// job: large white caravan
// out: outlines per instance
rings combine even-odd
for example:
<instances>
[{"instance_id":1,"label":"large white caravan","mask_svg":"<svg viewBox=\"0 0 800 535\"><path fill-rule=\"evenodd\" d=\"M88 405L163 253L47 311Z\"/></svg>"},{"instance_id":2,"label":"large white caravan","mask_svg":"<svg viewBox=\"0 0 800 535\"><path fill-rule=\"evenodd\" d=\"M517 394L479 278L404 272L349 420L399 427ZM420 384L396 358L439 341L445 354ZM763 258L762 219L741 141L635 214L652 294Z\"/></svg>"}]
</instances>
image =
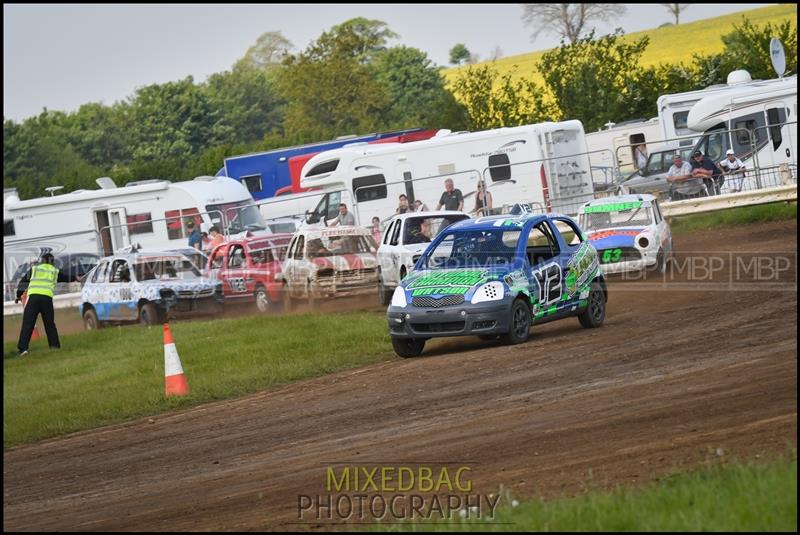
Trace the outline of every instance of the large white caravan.
<instances>
[{"instance_id":1,"label":"large white caravan","mask_svg":"<svg viewBox=\"0 0 800 535\"><path fill-rule=\"evenodd\" d=\"M702 133L702 138L696 147L716 161L720 161L728 148L733 149L737 156L746 164L751 160L753 166L765 169L787 163L796 163L797 143L797 75L781 79L776 79L761 83L743 84L706 96L693 106L687 117L687 126L693 130Z\"/></svg>"},{"instance_id":2,"label":"large white caravan","mask_svg":"<svg viewBox=\"0 0 800 535\"><path fill-rule=\"evenodd\" d=\"M301 173L301 187L320 187L326 192L307 222L314 223L337 216L339 202L347 204L356 217L358 224L368 225L374 215L385 221L395 214L400 194L405 194L411 202L418 199L431 209L435 209L445 188L445 180L449 177L464 196L464 211L473 211L478 181L483 180L493 198L493 209L498 212L508 209L516 203L532 203L536 209L575 213L580 204L593 198L593 185L583 126L579 120L496 129L472 133L455 133L445 130L428 140L399 144L353 146L320 153L307 162Z\"/></svg>"},{"instance_id":3,"label":"large white caravan","mask_svg":"<svg viewBox=\"0 0 800 535\"><path fill-rule=\"evenodd\" d=\"M188 240L185 223L189 218L206 228L212 224L220 226L227 233L265 229L264 222L248 190L239 182L226 177L198 177L193 180L173 183L165 180L148 180L131 183L118 188L111 179L105 177L97 180L100 190L80 190L53 196L22 200L13 193L4 199L4 280L8 279L20 263L38 255L43 247L49 248L54 252L90 252L107 255L134 242L148 249L168 249L185 246Z\"/></svg>"}]
</instances>

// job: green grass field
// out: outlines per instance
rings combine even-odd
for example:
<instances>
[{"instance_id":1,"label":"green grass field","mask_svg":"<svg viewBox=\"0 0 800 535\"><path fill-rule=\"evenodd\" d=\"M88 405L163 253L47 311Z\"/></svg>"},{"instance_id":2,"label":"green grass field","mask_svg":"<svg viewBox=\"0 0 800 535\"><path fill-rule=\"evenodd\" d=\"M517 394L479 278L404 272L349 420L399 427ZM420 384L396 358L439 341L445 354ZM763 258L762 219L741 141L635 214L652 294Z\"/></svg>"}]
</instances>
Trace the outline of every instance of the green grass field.
<instances>
[{"instance_id":1,"label":"green grass field","mask_svg":"<svg viewBox=\"0 0 800 535\"><path fill-rule=\"evenodd\" d=\"M126 326L62 336L62 350L49 351L45 340L34 342L29 356L16 357L16 343L4 343L3 378L4 447L195 405L210 401L231 398L297 380L326 374L391 358L391 348L384 316L374 313L355 312L332 315L313 314L282 316L256 316L208 321L180 322L170 325L190 388L190 397L166 400L164 394L164 365L163 332L161 327Z\"/></svg>"},{"instance_id":2,"label":"green grass field","mask_svg":"<svg viewBox=\"0 0 800 535\"><path fill-rule=\"evenodd\" d=\"M641 487L623 488L605 492L593 492L574 498L549 501L539 500L524 501L515 507L509 506L510 498L501 499L497 514L493 520L465 519L456 518L455 522L418 525L413 523L377 527L386 531L518 531L777 531L797 532L797 473L796 450L787 457L756 463L713 464L690 472L671 475L658 482Z\"/></svg>"},{"instance_id":3,"label":"green grass field","mask_svg":"<svg viewBox=\"0 0 800 535\"><path fill-rule=\"evenodd\" d=\"M670 226L674 234L683 234L700 230L708 230L722 227L797 218L797 202L785 203L780 203L767 204L741 207L701 214L697 214L673 218L670 222Z\"/></svg>"},{"instance_id":4,"label":"green grass field","mask_svg":"<svg viewBox=\"0 0 800 535\"><path fill-rule=\"evenodd\" d=\"M703 20L628 34L623 38L629 42L647 35L651 40L642 58L641 64L645 67L662 63L692 63L692 54L710 54L722 52L724 46L720 37L730 32L734 23L740 23L744 14L754 25L761 26L769 22L776 24L788 19L797 24L797 9L789 4L782 4L755 9ZM516 76L532 80L541 85L543 81L535 66L546 50L498 59L494 65L502 75L517 66ZM462 66L444 70L443 74L448 81L452 80L460 70L468 67ZM653 9L665 10L663 7L654 5Z\"/></svg>"}]
</instances>

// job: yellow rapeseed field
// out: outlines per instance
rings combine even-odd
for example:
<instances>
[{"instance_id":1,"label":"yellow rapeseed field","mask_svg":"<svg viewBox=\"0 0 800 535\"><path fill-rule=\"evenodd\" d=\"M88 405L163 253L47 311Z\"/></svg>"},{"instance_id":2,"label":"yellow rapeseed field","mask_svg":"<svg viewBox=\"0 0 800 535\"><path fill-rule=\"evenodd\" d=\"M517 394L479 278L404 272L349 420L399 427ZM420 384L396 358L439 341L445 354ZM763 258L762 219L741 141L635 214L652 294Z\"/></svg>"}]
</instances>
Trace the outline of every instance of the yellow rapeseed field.
<instances>
[{"instance_id":1,"label":"yellow rapeseed field","mask_svg":"<svg viewBox=\"0 0 800 535\"><path fill-rule=\"evenodd\" d=\"M721 37L732 31L733 24L742 22L743 14L757 27L769 23L778 24L788 19L797 25L797 8L790 4L785 4L754 9L708 19L628 34L623 38L628 41L639 39L646 35L650 37L650 42L642 58L642 65L647 66L663 63L671 63L676 64L682 62L687 65L691 63L693 54L711 54L721 52L724 48ZM544 81L534 66L546 50L499 59L494 64L501 74L513 69L514 64L518 66L515 76L528 78L540 84ZM447 80L452 80L462 67L455 67L443 71Z\"/></svg>"}]
</instances>

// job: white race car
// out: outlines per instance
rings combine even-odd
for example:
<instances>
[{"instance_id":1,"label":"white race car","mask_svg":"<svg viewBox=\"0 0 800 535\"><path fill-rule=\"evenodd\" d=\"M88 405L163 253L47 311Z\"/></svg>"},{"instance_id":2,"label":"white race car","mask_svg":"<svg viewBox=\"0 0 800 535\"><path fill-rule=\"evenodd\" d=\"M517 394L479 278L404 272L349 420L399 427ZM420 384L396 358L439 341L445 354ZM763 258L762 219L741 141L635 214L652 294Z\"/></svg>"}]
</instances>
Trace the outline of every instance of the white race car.
<instances>
[{"instance_id":1,"label":"white race car","mask_svg":"<svg viewBox=\"0 0 800 535\"><path fill-rule=\"evenodd\" d=\"M579 224L598 253L602 271L606 274L650 270L656 270L661 273L666 271L667 262L671 260L673 253L671 230L661 214L657 200L653 195L643 194L639 195L626 195L597 199L584 204L579 211Z\"/></svg>"},{"instance_id":2,"label":"white race car","mask_svg":"<svg viewBox=\"0 0 800 535\"><path fill-rule=\"evenodd\" d=\"M455 222L471 218L468 214L458 211L426 211L424 212L413 212L397 215L390 220L385 228L377 255L380 266L380 274L379 297L382 305L388 305L394 290L400 282L413 268L416 262L432 240L443 230Z\"/></svg>"}]
</instances>

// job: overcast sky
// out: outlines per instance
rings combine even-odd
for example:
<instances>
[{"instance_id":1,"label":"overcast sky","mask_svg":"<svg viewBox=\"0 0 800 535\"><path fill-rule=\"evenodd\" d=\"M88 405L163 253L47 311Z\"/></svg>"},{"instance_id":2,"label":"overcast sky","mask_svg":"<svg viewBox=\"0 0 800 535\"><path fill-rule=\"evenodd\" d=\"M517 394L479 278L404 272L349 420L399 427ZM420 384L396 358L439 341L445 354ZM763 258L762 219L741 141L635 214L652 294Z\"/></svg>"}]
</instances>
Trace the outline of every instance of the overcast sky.
<instances>
[{"instance_id":1,"label":"overcast sky","mask_svg":"<svg viewBox=\"0 0 800 535\"><path fill-rule=\"evenodd\" d=\"M4 47L4 117L18 121L40 113L42 109L74 111L83 103L102 101L107 106L132 95L137 88L193 76L196 82L203 82L210 74L230 69L264 31L280 31L300 51L333 25L358 16L384 21L400 38L389 43L420 48L438 65L448 66L449 50L459 41L483 60L499 47L505 57L557 46L559 37L550 33L531 42L530 29L521 23L521 4L407 4L209 5L3 5ZM673 19L666 9L658 4L629 4L627 14L612 23L596 24L601 34L620 26L628 33L656 27ZM692 4L680 18L684 22L760 7L767 4Z\"/></svg>"}]
</instances>

